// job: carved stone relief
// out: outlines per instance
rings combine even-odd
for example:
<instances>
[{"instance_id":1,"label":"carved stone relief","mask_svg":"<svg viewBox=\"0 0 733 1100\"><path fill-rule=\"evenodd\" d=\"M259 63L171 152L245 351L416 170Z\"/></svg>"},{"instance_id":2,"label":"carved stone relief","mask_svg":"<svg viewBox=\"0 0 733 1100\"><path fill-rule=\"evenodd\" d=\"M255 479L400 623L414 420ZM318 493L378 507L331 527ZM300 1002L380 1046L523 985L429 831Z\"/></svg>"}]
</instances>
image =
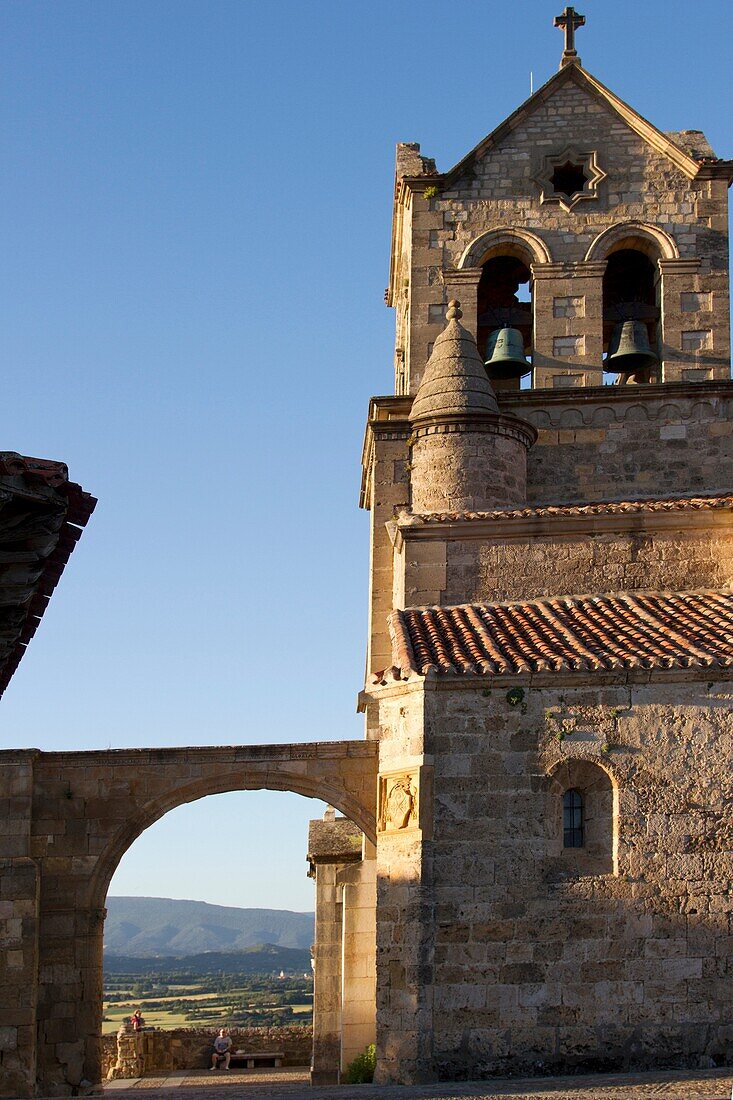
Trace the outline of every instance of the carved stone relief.
<instances>
[{"instance_id":1,"label":"carved stone relief","mask_svg":"<svg viewBox=\"0 0 733 1100\"><path fill-rule=\"evenodd\" d=\"M384 832L394 832L416 827L418 823L418 777L414 773L401 773L379 777L379 831Z\"/></svg>"}]
</instances>

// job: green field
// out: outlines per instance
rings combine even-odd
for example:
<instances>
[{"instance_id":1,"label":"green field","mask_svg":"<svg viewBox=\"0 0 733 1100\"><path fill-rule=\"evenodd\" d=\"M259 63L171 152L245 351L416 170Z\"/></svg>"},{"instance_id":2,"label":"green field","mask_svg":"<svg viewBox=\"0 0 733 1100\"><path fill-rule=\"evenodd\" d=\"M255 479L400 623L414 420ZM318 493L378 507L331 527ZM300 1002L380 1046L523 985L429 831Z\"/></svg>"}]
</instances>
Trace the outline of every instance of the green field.
<instances>
[{"instance_id":1,"label":"green field","mask_svg":"<svg viewBox=\"0 0 733 1100\"><path fill-rule=\"evenodd\" d=\"M149 971L105 974L102 1033L115 1033L122 1022L129 1019L135 1009L140 1008L147 1026L165 1029L202 1026L215 1028L227 1026L309 1025L312 1021L312 977L303 975L239 974L217 970L209 973L192 972L162 973L153 970L155 963L151 960Z\"/></svg>"}]
</instances>

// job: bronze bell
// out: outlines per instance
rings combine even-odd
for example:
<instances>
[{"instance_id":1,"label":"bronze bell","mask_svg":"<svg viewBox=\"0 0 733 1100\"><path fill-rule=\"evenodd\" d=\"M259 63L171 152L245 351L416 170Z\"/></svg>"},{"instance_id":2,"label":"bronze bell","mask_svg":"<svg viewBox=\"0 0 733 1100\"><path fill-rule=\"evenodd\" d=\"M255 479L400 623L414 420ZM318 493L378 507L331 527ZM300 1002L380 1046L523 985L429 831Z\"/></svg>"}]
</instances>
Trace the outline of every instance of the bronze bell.
<instances>
[{"instance_id":1,"label":"bronze bell","mask_svg":"<svg viewBox=\"0 0 733 1100\"><path fill-rule=\"evenodd\" d=\"M488 338L486 351L487 357L485 363L489 376L498 379L506 379L522 377L531 371L531 365L527 360L524 353L524 342L521 332L516 329L505 326L492 332Z\"/></svg>"},{"instance_id":2,"label":"bronze bell","mask_svg":"<svg viewBox=\"0 0 733 1100\"><path fill-rule=\"evenodd\" d=\"M633 376L639 381L648 381L652 369L659 361L651 348L646 324L637 320L628 320L615 325L609 345L608 354L604 365L606 370Z\"/></svg>"}]
</instances>

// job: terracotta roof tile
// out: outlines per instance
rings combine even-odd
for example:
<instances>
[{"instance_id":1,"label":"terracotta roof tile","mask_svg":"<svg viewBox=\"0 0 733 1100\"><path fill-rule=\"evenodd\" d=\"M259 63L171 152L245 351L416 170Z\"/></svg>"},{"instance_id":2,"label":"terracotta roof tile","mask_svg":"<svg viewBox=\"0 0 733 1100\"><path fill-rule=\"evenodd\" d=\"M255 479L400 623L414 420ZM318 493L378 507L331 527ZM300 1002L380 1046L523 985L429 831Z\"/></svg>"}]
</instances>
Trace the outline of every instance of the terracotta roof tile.
<instances>
[{"instance_id":1,"label":"terracotta roof tile","mask_svg":"<svg viewBox=\"0 0 733 1100\"><path fill-rule=\"evenodd\" d=\"M553 516L573 516L654 512L668 512L733 508L733 493L701 497L687 497L660 499L655 498L625 501L604 501L585 504L547 505L508 510L499 510L487 512L431 513L416 515L414 520L431 523L495 519L525 518Z\"/></svg>"},{"instance_id":2,"label":"terracotta roof tile","mask_svg":"<svg viewBox=\"0 0 733 1100\"><path fill-rule=\"evenodd\" d=\"M424 675L430 672L488 676L558 671L599 671L619 669L702 668L733 667L733 593L705 591L681 593L629 592L610 595L565 597L522 602L405 609L391 612L389 622L393 645L393 667L375 675L375 682L405 678L412 673Z\"/></svg>"}]
</instances>

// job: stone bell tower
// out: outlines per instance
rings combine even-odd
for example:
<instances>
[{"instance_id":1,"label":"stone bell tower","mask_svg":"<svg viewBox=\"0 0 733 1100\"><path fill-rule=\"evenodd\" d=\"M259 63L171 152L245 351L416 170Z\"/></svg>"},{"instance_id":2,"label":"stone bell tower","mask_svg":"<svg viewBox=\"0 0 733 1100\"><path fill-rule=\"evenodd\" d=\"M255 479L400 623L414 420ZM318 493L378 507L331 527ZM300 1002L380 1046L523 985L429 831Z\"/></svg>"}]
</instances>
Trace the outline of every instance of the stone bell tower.
<instances>
[{"instance_id":1,"label":"stone bell tower","mask_svg":"<svg viewBox=\"0 0 733 1100\"><path fill-rule=\"evenodd\" d=\"M733 851L727 826L733 769L733 383L730 378L727 196L733 162L717 159L701 131L660 132L582 67L574 38L584 19L569 7L555 21L566 37L559 71L447 173L413 144L398 145L388 303L396 312L395 393L370 402L363 456L362 505L371 512L370 613L366 682L360 699L369 738L379 741L377 836L377 1080L411 1082L544 1072L733 1064L729 881L733 875Z\"/></svg>"},{"instance_id":2,"label":"stone bell tower","mask_svg":"<svg viewBox=\"0 0 733 1100\"><path fill-rule=\"evenodd\" d=\"M398 146L390 282L386 299L397 311L396 393L415 394L451 298L461 299L465 325L474 334L483 355L492 332L506 324L521 331L532 388L596 387L617 374L620 380L663 382L724 379L730 376L727 195L732 163L717 158L701 131L660 132L582 67L573 38L581 19L570 7L556 22L567 34L559 71L450 170L440 173L415 143ZM648 344L647 368L635 375L612 357L621 323L636 322L635 338Z\"/></svg>"}]
</instances>

